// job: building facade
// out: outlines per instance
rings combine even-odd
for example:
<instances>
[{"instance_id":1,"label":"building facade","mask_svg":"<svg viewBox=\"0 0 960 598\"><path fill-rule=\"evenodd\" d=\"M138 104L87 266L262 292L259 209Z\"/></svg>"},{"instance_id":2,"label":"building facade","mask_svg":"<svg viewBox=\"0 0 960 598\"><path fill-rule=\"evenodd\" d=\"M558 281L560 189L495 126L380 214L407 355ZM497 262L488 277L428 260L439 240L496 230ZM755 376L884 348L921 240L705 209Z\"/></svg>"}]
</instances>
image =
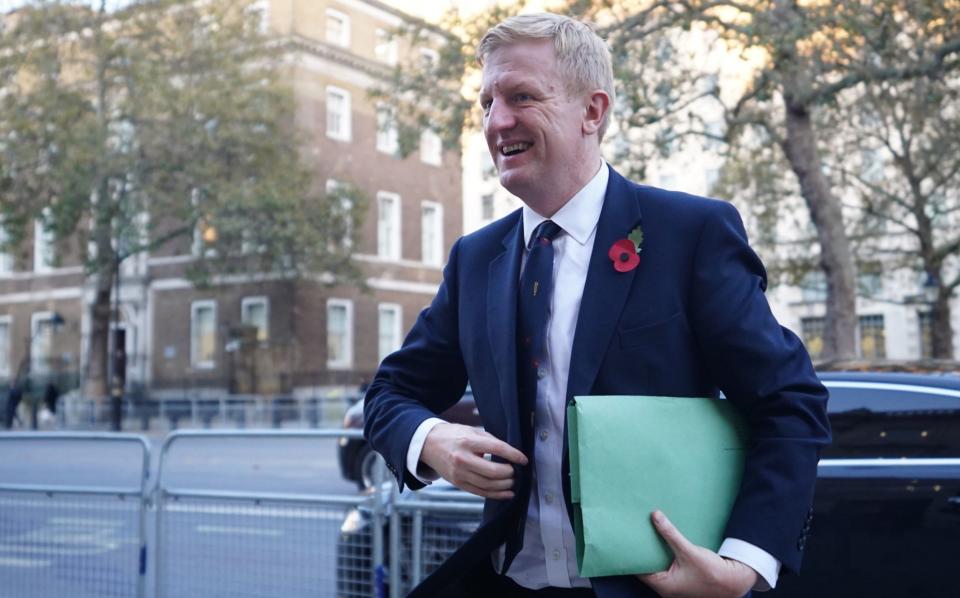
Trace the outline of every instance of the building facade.
<instances>
[{"instance_id":1,"label":"building facade","mask_svg":"<svg viewBox=\"0 0 960 598\"><path fill-rule=\"evenodd\" d=\"M264 0L257 3L264 23L285 45L297 105L296 126L309 141L303 152L321 185L331 192L344 183L355 187L371 200L352 252L366 279L367 288L329 284L322 273L295 280L257 273L219 277L210 288L196 289L186 277L188 266L204 245L197 240L132 257L122 264L119 286L119 320L125 334L128 382L161 393L177 393L187 389L272 394L355 387L371 378L383 356L399 347L404 334L436 292L449 248L463 230L460 152L444 150L437 135L424 130L419 151L404 158L398 157L397 135L388 118L368 96L367 89L386 80L397 60L411 52L429 59L432 48L406 47L388 33L412 17L374 0ZM0 374L10 378L29 360L30 372L77 372L83 375L94 288L82 269L80 247L56 246L39 225L23 254L0 258ZM54 251L59 256L56 267L49 266Z\"/></svg>"}]
</instances>

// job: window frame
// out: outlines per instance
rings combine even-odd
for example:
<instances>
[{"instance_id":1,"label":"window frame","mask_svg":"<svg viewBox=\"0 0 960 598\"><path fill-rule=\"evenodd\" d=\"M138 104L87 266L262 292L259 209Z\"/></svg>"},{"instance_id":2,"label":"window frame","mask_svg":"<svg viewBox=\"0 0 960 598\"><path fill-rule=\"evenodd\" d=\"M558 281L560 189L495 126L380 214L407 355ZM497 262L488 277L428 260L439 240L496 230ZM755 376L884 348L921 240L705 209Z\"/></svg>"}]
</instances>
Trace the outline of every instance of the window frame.
<instances>
[{"instance_id":1,"label":"window frame","mask_svg":"<svg viewBox=\"0 0 960 598\"><path fill-rule=\"evenodd\" d=\"M29 371L31 375L46 375L49 371L49 363L45 363L37 359L36 349L39 338L39 327L41 322L53 321L54 311L41 311L31 313L30 337L27 348L29 353ZM53 356L54 346L53 325L51 325L49 352L45 357L48 362Z\"/></svg>"},{"instance_id":2,"label":"window frame","mask_svg":"<svg viewBox=\"0 0 960 598\"><path fill-rule=\"evenodd\" d=\"M217 341L217 304L216 300L208 299L203 300L196 300L191 302L190 321L190 334L189 338L190 346L190 363L192 369L201 370L208 370L215 369L216 365ZM212 310L213 332L213 359L201 361L198 359L199 339L195 334L197 323L197 311L208 307Z\"/></svg>"},{"instance_id":3,"label":"window frame","mask_svg":"<svg viewBox=\"0 0 960 598\"><path fill-rule=\"evenodd\" d=\"M39 218L34 220L33 259L33 271L36 273L46 273L51 272L54 268L53 262L56 260L56 239L54 234L46 230L44 219ZM43 211L47 212L48 208ZM47 259L49 253L49 260Z\"/></svg>"},{"instance_id":4,"label":"window frame","mask_svg":"<svg viewBox=\"0 0 960 598\"><path fill-rule=\"evenodd\" d=\"M395 156L399 149L399 134L397 124L395 118L395 109L388 104L381 102L376 105L376 113L377 127L375 141L375 146L378 151L388 155ZM389 121L389 127L385 126Z\"/></svg>"},{"instance_id":5,"label":"window frame","mask_svg":"<svg viewBox=\"0 0 960 598\"><path fill-rule=\"evenodd\" d=\"M324 34L324 39L329 44L344 48L349 48L351 41L351 20L348 14L332 8L325 9ZM340 39L331 39L329 25L331 18L340 20L342 27Z\"/></svg>"},{"instance_id":6,"label":"window frame","mask_svg":"<svg viewBox=\"0 0 960 598\"><path fill-rule=\"evenodd\" d=\"M337 298L328 298L326 304L326 327L327 349L327 368L331 370L347 370L352 369L354 357L353 310L353 304L352 300ZM346 323L345 330L344 351L345 355L340 359L332 359L330 353L330 311L332 307L343 307L345 311L345 319Z\"/></svg>"},{"instance_id":7,"label":"window frame","mask_svg":"<svg viewBox=\"0 0 960 598\"><path fill-rule=\"evenodd\" d=\"M442 166L443 162L443 146L442 139L438 133L429 128L425 128L420 135L420 159L422 163L434 166Z\"/></svg>"},{"instance_id":8,"label":"window frame","mask_svg":"<svg viewBox=\"0 0 960 598\"><path fill-rule=\"evenodd\" d=\"M400 348L402 344L403 324L402 326L403 310L399 303L378 303L378 363L382 362L385 357ZM393 328L393 348L384 353L381 335L383 313L388 311L392 312L395 318Z\"/></svg>"},{"instance_id":9,"label":"window frame","mask_svg":"<svg viewBox=\"0 0 960 598\"><path fill-rule=\"evenodd\" d=\"M343 88L332 85L327 85L325 89L325 98L326 134L328 138L346 142L352 141L352 101L350 92ZM343 101L343 112L340 116L340 130L331 130L331 95L339 95Z\"/></svg>"},{"instance_id":10,"label":"window frame","mask_svg":"<svg viewBox=\"0 0 960 598\"><path fill-rule=\"evenodd\" d=\"M392 67L397 64L399 56L398 48L399 48L396 37L392 37L389 30L381 27L376 27L374 34L374 55L377 60Z\"/></svg>"},{"instance_id":11,"label":"window frame","mask_svg":"<svg viewBox=\"0 0 960 598\"><path fill-rule=\"evenodd\" d=\"M398 261L402 259L402 232L401 228L402 216L401 196L397 193L385 191L377 191L377 256L385 260ZM394 220L394 234L389 240L389 247L387 247L387 241L383 240L383 231L381 227L383 220L383 210L384 200L392 201L395 207L393 212Z\"/></svg>"},{"instance_id":12,"label":"window frame","mask_svg":"<svg viewBox=\"0 0 960 598\"><path fill-rule=\"evenodd\" d=\"M443 205L438 202L430 200L423 200L421 203L421 262L426 265L435 266L439 266L443 264L444 231L444 218ZM426 216L428 209L433 209L436 229L433 241L433 250L435 253L434 259L428 260L426 251L428 242L426 232L427 217Z\"/></svg>"},{"instance_id":13,"label":"window frame","mask_svg":"<svg viewBox=\"0 0 960 598\"><path fill-rule=\"evenodd\" d=\"M12 371L11 363L12 359L12 342L13 316L9 314L0 315L0 328L6 326L6 359L0 358L0 375L9 379L11 375Z\"/></svg>"},{"instance_id":14,"label":"window frame","mask_svg":"<svg viewBox=\"0 0 960 598\"><path fill-rule=\"evenodd\" d=\"M269 297L262 295L258 296L250 296L241 298L241 324L248 324L247 317L247 308L252 305L263 305L264 309L264 338L259 338L259 326L258 328L257 343L267 343L270 339L270 301Z\"/></svg>"},{"instance_id":15,"label":"window frame","mask_svg":"<svg viewBox=\"0 0 960 598\"><path fill-rule=\"evenodd\" d=\"M345 249L349 249L353 247L353 238L355 230L355 223L352 216L352 212L354 205L353 201L350 197L337 195L338 192L346 188L347 184L341 181L334 179L327 179L325 185L325 190L328 195L336 195L341 203L341 209L349 214L344 233L344 237L340 240ZM331 239L330 244L330 249L335 250L334 243Z\"/></svg>"}]
</instances>

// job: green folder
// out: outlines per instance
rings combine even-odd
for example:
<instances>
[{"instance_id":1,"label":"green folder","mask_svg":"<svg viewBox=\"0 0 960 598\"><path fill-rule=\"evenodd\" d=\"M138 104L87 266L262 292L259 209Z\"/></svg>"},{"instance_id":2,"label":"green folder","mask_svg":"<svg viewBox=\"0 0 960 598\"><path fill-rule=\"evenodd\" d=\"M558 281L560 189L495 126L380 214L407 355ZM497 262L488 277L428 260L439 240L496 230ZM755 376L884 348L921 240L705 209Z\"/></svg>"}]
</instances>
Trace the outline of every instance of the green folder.
<instances>
[{"instance_id":1,"label":"green folder","mask_svg":"<svg viewBox=\"0 0 960 598\"><path fill-rule=\"evenodd\" d=\"M654 528L649 515L660 508L690 542L717 551L723 539L723 533L740 485L748 439L745 424L728 401L718 399L636 396L581 396L570 402L567 410L571 487L578 568L582 577L648 573L667 569L673 560L673 554Z\"/></svg>"}]
</instances>

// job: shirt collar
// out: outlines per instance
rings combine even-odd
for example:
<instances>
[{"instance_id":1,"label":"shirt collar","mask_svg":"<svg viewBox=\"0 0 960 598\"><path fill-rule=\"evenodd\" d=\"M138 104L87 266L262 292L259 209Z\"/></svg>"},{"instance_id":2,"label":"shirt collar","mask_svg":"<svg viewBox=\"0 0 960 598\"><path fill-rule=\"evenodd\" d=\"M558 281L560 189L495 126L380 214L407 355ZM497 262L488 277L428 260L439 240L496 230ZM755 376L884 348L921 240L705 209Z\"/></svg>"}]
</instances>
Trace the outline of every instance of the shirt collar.
<instances>
[{"instance_id":1,"label":"shirt collar","mask_svg":"<svg viewBox=\"0 0 960 598\"><path fill-rule=\"evenodd\" d=\"M601 165L594 177L583 187L560 209L550 219L559 226L580 245L585 245L596 227L599 219L609 178L609 169L606 163L601 160ZM525 247L529 247L530 239L537 226L547 219L542 216L524 204L522 210Z\"/></svg>"}]
</instances>

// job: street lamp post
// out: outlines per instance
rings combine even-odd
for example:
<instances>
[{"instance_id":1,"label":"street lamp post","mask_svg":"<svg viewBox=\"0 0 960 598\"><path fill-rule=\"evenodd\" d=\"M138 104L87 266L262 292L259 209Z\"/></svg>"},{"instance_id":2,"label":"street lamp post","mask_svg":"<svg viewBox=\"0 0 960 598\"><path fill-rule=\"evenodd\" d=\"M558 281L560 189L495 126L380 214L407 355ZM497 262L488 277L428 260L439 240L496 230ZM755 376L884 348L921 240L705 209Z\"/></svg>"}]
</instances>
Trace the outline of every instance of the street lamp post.
<instances>
[{"instance_id":1,"label":"street lamp post","mask_svg":"<svg viewBox=\"0 0 960 598\"><path fill-rule=\"evenodd\" d=\"M126 369L125 338L125 330L120 327L120 293L121 285L120 276L121 272L120 265L122 258L118 241L115 256L115 280L114 301L113 351L110 370L110 416L111 430L120 431L122 427L122 408Z\"/></svg>"}]
</instances>

